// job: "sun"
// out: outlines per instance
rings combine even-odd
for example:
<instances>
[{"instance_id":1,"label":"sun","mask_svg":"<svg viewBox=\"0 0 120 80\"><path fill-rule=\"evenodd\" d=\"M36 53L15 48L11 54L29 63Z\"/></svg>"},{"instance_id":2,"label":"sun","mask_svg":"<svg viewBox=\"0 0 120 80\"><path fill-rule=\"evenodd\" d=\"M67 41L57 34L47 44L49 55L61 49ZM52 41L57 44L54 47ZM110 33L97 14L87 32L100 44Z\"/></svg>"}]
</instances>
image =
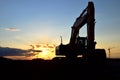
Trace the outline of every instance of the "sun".
<instances>
[{"instance_id":1,"label":"sun","mask_svg":"<svg viewBox=\"0 0 120 80\"><path fill-rule=\"evenodd\" d=\"M55 45L53 44L38 44L36 45L31 45L33 50L41 50L41 52L37 52L34 54L37 54L33 57L37 58L40 58L45 60L49 60L54 58L55 56Z\"/></svg>"}]
</instances>

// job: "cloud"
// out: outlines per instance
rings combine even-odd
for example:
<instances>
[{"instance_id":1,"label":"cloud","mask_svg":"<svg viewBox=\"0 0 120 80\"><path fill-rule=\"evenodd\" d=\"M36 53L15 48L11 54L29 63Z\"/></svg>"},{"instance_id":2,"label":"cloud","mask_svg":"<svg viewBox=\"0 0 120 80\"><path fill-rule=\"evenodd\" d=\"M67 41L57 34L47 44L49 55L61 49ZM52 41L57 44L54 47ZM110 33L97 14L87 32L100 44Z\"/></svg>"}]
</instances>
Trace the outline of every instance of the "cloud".
<instances>
[{"instance_id":1,"label":"cloud","mask_svg":"<svg viewBox=\"0 0 120 80\"><path fill-rule=\"evenodd\" d=\"M24 50L16 48L2 47L0 47L0 56L34 56L38 53L43 51L39 50L30 50L32 49Z\"/></svg>"},{"instance_id":2,"label":"cloud","mask_svg":"<svg viewBox=\"0 0 120 80\"><path fill-rule=\"evenodd\" d=\"M14 28L7 28L4 30L11 31L20 31L20 29Z\"/></svg>"},{"instance_id":3,"label":"cloud","mask_svg":"<svg viewBox=\"0 0 120 80\"><path fill-rule=\"evenodd\" d=\"M22 56L26 54L26 50L19 49L15 48L1 47L0 48L0 56Z\"/></svg>"}]
</instances>

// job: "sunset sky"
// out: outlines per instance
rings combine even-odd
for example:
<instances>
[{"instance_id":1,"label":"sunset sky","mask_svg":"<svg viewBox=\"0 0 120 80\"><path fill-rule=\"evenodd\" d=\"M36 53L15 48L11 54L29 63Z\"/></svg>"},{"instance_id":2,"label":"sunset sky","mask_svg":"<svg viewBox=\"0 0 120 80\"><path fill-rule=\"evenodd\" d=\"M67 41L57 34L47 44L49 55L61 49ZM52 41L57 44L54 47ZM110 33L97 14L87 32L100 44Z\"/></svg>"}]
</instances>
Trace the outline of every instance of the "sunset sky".
<instances>
[{"instance_id":1,"label":"sunset sky","mask_svg":"<svg viewBox=\"0 0 120 80\"><path fill-rule=\"evenodd\" d=\"M52 44L59 45L60 43L60 37L61 35L63 39L63 43L66 44L69 42L71 31L71 27L76 19L86 7L88 3L89 0L0 0L0 46L2 47L6 47L24 49L28 49L31 47L28 45L39 44ZM111 57L115 57L120 58L120 8L120 0L91 0L94 2L95 10L95 18L96 22L95 27L95 40L97 43L96 48L103 48L107 51L106 52L108 56L108 48L112 48L111 51ZM80 31L80 35L82 36L86 36L86 27L83 27Z\"/></svg>"}]
</instances>

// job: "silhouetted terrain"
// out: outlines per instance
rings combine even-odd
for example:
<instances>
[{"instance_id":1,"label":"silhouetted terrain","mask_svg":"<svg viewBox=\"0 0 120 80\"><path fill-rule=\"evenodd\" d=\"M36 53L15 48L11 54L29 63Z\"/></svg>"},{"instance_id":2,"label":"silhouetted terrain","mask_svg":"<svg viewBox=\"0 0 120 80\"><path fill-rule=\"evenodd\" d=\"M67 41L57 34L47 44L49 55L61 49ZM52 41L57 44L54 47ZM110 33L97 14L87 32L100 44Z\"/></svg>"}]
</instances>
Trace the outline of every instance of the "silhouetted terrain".
<instances>
[{"instance_id":1,"label":"silhouetted terrain","mask_svg":"<svg viewBox=\"0 0 120 80\"><path fill-rule=\"evenodd\" d=\"M34 80L38 79L40 80L42 77L42 79L46 79L49 78L50 80L53 79L57 80L59 79L63 80L66 79L70 79L68 78L75 80L120 80L120 59L107 59L106 64L104 65L94 65L83 63L82 61L78 60L78 62L72 63L70 63L65 60L54 60L56 59L50 60L35 59L31 60L14 60L3 58L1 56L0 61L0 78L6 79L8 78L13 80L13 79L17 80L18 79L34 79Z\"/></svg>"}]
</instances>

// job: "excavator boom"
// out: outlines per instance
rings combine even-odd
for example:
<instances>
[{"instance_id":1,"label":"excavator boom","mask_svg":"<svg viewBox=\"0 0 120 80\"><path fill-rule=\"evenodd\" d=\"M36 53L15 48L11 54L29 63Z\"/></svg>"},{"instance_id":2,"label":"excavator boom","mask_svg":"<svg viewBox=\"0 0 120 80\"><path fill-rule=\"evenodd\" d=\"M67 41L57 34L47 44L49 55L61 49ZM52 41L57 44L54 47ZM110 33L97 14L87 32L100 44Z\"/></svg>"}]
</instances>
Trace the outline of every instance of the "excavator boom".
<instances>
[{"instance_id":1,"label":"excavator boom","mask_svg":"<svg viewBox=\"0 0 120 80\"><path fill-rule=\"evenodd\" d=\"M87 35L88 43L90 43L94 42L94 24L95 20L94 15L95 17L94 13L95 9L94 11L94 6L93 2L89 2L87 7L86 7L78 18L77 18L72 27L71 37L70 40L70 44L75 44L75 42L78 36L79 36L79 32L80 28L82 28L86 23L87 25Z\"/></svg>"}]
</instances>

